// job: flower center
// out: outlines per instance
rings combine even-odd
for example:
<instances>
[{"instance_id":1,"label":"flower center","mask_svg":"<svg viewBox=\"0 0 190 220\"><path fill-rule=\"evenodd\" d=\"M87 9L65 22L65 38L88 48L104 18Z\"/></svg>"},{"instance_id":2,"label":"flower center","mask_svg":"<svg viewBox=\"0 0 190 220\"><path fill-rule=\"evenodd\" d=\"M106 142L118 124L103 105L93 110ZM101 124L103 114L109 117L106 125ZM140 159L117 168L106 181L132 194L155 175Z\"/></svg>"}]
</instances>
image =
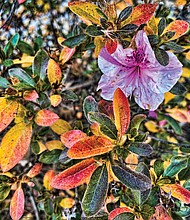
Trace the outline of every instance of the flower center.
<instances>
[{"instance_id":1,"label":"flower center","mask_svg":"<svg viewBox=\"0 0 190 220\"><path fill-rule=\"evenodd\" d=\"M144 53L142 49L138 48L137 50L133 51L133 55L135 59L135 60L137 63L138 64L142 63L144 59L145 54Z\"/></svg>"}]
</instances>

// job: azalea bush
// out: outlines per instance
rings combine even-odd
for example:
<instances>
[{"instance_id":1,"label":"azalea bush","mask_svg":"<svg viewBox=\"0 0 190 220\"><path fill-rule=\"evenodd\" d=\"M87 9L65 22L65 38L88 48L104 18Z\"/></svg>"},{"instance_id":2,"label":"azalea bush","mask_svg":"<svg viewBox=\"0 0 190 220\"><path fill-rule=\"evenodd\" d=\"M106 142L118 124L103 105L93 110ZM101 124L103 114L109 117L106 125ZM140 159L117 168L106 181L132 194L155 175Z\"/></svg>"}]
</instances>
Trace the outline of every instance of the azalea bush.
<instances>
[{"instance_id":1,"label":"azalea bush","mask_svg":"<svg viewBox=\"0 0 190 220\"><path fill-rule=\"evenodd\" d=\"M189 107L190 48L189 23L190 19L187 14L189 4L186 0L166 3L145 1L141 3L128 1L119 2L99 1L72 1L68 3L69 14L75 18L77 26L74 22L67 34L57 33L53 28L53 38L56 38L52 48L48 48L42 33L30 42L24 39L21 32L13 34L9 39L3 40L0 49L0 130L1 134L0 157L0 185L1 219L75 219L142 220L183 219L190 216L190 170ZM22 5L27 10L35 2L21 1L14 1L11 7L19 9ZM12 23L7 19L1 27L5 29ZM5 1L1 8L5 8L5 4L12 4ZM1 14L6 16L8 8ZM53 2L49 1L49 3L53 8ZM40 13L37 5L35 10Z\"/></svg>"}]
</instances>

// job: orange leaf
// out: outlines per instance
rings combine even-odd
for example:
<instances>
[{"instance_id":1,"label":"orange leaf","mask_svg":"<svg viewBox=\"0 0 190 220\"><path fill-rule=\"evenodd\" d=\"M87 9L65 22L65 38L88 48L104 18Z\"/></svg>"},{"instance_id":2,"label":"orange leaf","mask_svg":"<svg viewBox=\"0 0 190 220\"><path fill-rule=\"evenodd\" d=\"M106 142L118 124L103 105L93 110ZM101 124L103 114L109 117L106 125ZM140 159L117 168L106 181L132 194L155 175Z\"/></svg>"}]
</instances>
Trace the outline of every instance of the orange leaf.
<instances>
[{"instance_id":1,"label":"orange leaf","mask_svg":"<svg viewBox=\"0 0 190 220\"><path fill-rule=\"evenodd\" d=\"M187 109L179 109L176 107L172 109L166 109L167 112L169 112L169 115L176 120L180 122L185 122L190 123L190 111Z\"/></svg>"},{"instance_id":2,"label":"orange leaf","mask_svg":"<svg viewBox=\"0 0 190 220\"><path fill-rule=\"evenodd\" d=\"M125 134L129 126L130 122L130 109L127 97L125 95L122 91L122 90L118 88L114 93L113 106L114 110L115 122L116 127L118 131L118 136L120 137L124 134Z\"/></svg>"},{"instance_id":3,"label":"orange leaf","mask_svg":"<svg viewBox=\"0 0 190 220\"><path fill-rule=\"evenodd\" d=\"M89 2L80 2L76 1L78 2L70 2L68 3L69 7L70 10L77 15L83 18L84 19L86 19L96 24L100 24L100 16L97 11L98 10L100 10L100 8L96 6L96 5Z\"/></svg>"},{"instance_id":4,"label":"orange leaf","mask_svg":"<svg viewBox=\"0 0 190 220\"><path fill-rule=\"evenodd\" d=\"M190 191L189 191L180 185L178 184L167 184L160 187L167 193L170 193L171 191L171 195L175 198L179 199L182 203L183 202L187 204L190 204Z\"/></svg>"},{"instance_id":5,"label":"orange leaf","mask_svg":"<svg viewBox=\"0 0 190 220\"><path fill-rule=\"evenodd\" d=\"M54 188L50 185L52 180L55 176L54 170L50 170L46 172L43 179L43 183L44 187L48 190L52 190Z\"/></svg>"},{"instance_id":6,"label":"orange leaf","mask_svg":"<svg viewBox=\"0 0 190 220\"><path fill-rule=\"evenodd\" d=\"M0 132L4 130L11 122L15 117L18 109L18 103L16 101L5 99L7 98L0 98Z\"/></svg>"},{"instance_id":7,"label":"orange leaf","mask_svg":"<svg viewBox=\"0 0 190 220\"><path fill-rule=\"evenodd\" d=\"M55 123L59 118L59 116L53 112L52 111L43 109L44 110L41 110L36 114L35 119L36 124L38 124L40 126L50 126L54 124L52 123Z\"/></svg>"},{"instance_id":8,"label":"orange leaf","mask_svg":"<svg viewBox=\"0 0 190 220\"><path fill-rule=\"evenodd\" d=\"M155 207L156 211L155 209L155 214L152 215L150 219L151 220L172 220L172 219L166 211L164 207L161 205Z\"/></svg>"},{"instance_id":9,"label":"orange leaf","mask_svg":"<svg viewBox=\"0 0 190 220\"><path fill-rule=\"evenodd\" d=\"M62 72L59 66L53 59L49 59L47 70L47 73L49 81L52 84L56 84L54 83L58 84L60 83L62 76Z\"/></svg>"},{"instance_id":10,"label":"orange leaf","mask_svg":"<svg viewBox=\"0 0 190 220\"><path fill-rule=\"evenodd\" d=\"M122 213L129 212L131 212L132 214L133 210L131 208L127 207L120 207L122 208L117 208L111 211L109 215L108 220L114 220L116 217L117 216Z\"/></svg>"},{"instance_id":11,"label":"orange leaf","mask_svg":"<svg viewBox=\"0 0 190 220\"><path fill-rule=\"evenodd\" d=\"M10 129L5 135L2 140L0 150L0 155L1 169L5 172L11 169L12 168L23 158L27 151L30 144L32 133L32 125L30 124L28 125L23 122L20 122L22 123L17 124Z\"/></svg>"},{"instance_id":12,"label":"orange leaf","mask_svg":"<svg viewBox=\"0 0 190 220\"><path fill-rule=\"evenodd\" d=\"M189 29L189 25L188 22L181 20L176 20L172 22L164 29L164 30L162 35L168 32L173 31L175 32L175 35L173 37L168 40L171 40L169 41L174 40L180 37L185 34L188 30Z\"/></svg>"},{"instance_id":13,"label":"orange leaf","mask_svg":"<svg viewBox=\"0 0 190 220\"><path fill-rule=\"evenodd\" d=\"M98 110L102 113L106 114L108 116L112 119L114 120L113 104L112 102L109 102L105 100L100 100L98 103Z\"/></svg>"},{"instance_id":14,"label":"orange leaf","mask_svg":"<svg viewBox=\"0 0 190 220\"><path fill-rule=\"evenodd\" d=\"M29 171L26 175L31 178L32 178L39 174L42 168L42 164L40 163L36 163Z\"/></svg>"},{"instance_id":15,"label":"orange leaf","mask_svg":"<svg viewBox=\"0 0 190 220\"><path fill-rule=\"evenodd\" d=\"M108 52L111 54L115 52L117 48L118 43L116 39L111 40L113 39L107 39L106 42L105 46Z\"/></svg>"},{"instance_id":16,"label":"orange leaf","mask_svg":"<svg viewBox=\"0 0 190 220\"><path fill-rule=\"evenodd\" d=\"M58 189L64 189L64 190L73 188L78 186L88 181L94 171L97 167L98 166L96 162L93 158L91 158L82 161L67 169L60 173L54 177L51 183L51 186Z\"/></svg>"},{"instance_id":17,"label":"orange leaf","mask_svg":"<svg viewBox=\"0 0 190 220\"><path fill-rule=\"evenodd\" d=\"M114 146L112 142L108 138L100 136L91 136L82 139L77 142L70 148L68 152L68 156L73 159L79 159L86 158L94 156L103 154L108 152L112 150Z\"/></svg>"},{"instance_id":18,"label":"orange leaf","mask_svg":"<svg viewBox=\"0 0 190 220\"><path fill-rule=\"evenodd\" d=\"M62 64L64 64L69 60L70 60L74 53L75 53L76 49L77 48L74 48L64 47L61 52L60 57L59 55L59 60L60 60Z\"/></svg>"},{"instance_id":19,"label":"orange leaf","mask_svg":"<svg viewBox=\"0 0 190 220\"><path fill-rule=\"evenodd\" d=\"M24 201L25 203L24 193L21 187L19 187L15 192L13 195L12 200L11 198L10 209L10 215L13 220L19 220L22 216L24 212Z\"/></svg>"},{"instance_id":20,"label":"orange leaf","mask_svg":"<svg viewBox=\"0 0 190 220\"><path fill-rule=\"evenodd\" d=\"M123 26L130 23L138 25L143 24L150 20L154 13L158 4L140 4L142 5L138 5L135 7L134 8L130 16L125 20L121 23L121 26Z\"/></svg>"},{"instance_id":21,"label":"orange leaf","mask_svg":"<svg viewBox=\"0 0 190 220\"><path fill-rule=\"evenodd\" d=\"M61 140L64 145L68 148L71 148L75 143L84 138L88 136L83 132L79 130L70 130L72 131L65 132L65 133L61 135Z\"/></svg>"},{"instance_id":22,"label":"orange leaf","mask_svg":"<svg viewBox=\"0 0 190 220\"><path fill-rule=\"evenodd\" d=\"M50 98L51 105L54 107L56 107L61 103L62 99L63 98L59 95L51 95Z\"/></svg>"},{"instance_id":23,"label":"orange leaf","mask_svg":"<svg viewBox=\"0 0 190 220\"><path fill-rule=\"evenodd\" d=\"M38 93L34 90L30 91L25 91L23 95L24 100L29 101L37 101L35 100L39 98Z\"/></svg>"}]
</instances>

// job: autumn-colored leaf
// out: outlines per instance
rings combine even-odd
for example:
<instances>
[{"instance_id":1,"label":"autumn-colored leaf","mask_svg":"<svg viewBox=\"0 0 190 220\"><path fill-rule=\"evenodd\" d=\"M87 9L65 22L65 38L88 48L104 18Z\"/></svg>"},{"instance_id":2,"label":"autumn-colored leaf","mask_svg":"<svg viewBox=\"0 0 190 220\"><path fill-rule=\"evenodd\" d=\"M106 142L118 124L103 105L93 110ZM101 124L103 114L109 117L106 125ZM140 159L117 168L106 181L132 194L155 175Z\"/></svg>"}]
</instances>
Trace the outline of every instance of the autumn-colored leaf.
<instances>
[{"instance_id":1,"label":"autumn-colored leaf","mask_svg":"<svg viewBox=\"0 0 190 220\"><path fill-rule=\"evenodd\" d=\"M51 129L57 134L60 135L72 129L72 128L68 122L62 119L58 119L56 122L51 125Z\"/></svg>"},{"instance_id":2,"label":"autumn-colored leaf","mask_svg":"<svg viewBox=\"0 0 190 220\"><path fill-rule=\"evenodd\" d=\"M161 205L157 206L155 208L155 214L152 215L150 219L151 220L172 220L172 219L166 211L166 209Z\"/></svg>"},{"instance_id":3,"label":"autumn-colored leaf","mask_svg":"<svg viewBox=\"0 0 190 220\"><path fill-rule=\"evenodd\" d=\"M63 198L59 204L62 208L67 209L65 208L69 209L72 208L75 204L75 200L72 198L64 198L64 200Z\"/></svg>"},{"instance_id":4,"label":"autumn-colored leaf","mask_svg":"<svg viewBox=\"0 0 190 220\"><path fill-rule=\"evenodd\" d=\"M18 109L18 103L16 101L10 100L7 99L3 97L4 98L0 98L0 132L4 130L11 122L15 117Z\"/></svg>"},{"instance_id":5,"label":"autumn-colored leaf","mask_svg":"<svg viewBox=\"0 0 190 220\"><path fill-rule=\"evenodd\" d=\"M27 0L18 0L18 3L21 4L25 2Z\"/></svg>"},{"instance_id":6,"label":"autumn-colored leaf","mask_svg":"<svg viewBox=\"0 0 190 220\"><path fill-rule=\"evenodd\" d=\"M27 151L30 144L32 133L32 125L30 124L28 125L23 122L17 124L10 129L5 135L2 140L0 148L0 156L1 168L4 173L12 168L23 158Z\"/></svg>"},{"instance_id":7,"label":"autumn-colored leaf","mask_svg":"<svg viewBox=\"0 0 190 220\"><path fill-rule=\"evenodd\" d=\"M47 70L47 73L49 81L51 84L55 84L55 83L59 84L61 80L62 76L62 72L59 66L53 59L49 59Z\"/></svg>"},{"instance_id":8,"label":"autumn-colored leaf","mask_svg":"<svg viewBox=\"0 0 190 220\"><path fill-rule=\"evenodd\" d=\"M25 54L20 58L22 59L17 59L13 60L13 63L16 64L21 64L22 67L27 67L31 66L34 60L34 57L33 56L29 56ZM25 0L24 1L22 0L24 3Z\"/></svg>"},{"instance_id":9,"label":"autumn-colored leaf","mask_svg":"<svg viewBox=\"0 0 190 220\"><path fill-rule=\"evenodd\" d=\"M42 163L36 163L29 171L26 175L31 178L32 178L39 174L42 168Z\"/></svg>"},{"instance_id":10,"label":"autumn-colored leaf","mask_svg":"<svg viewBox=\"0 0 190 220\"><path fill-rule=\"evenodd\" d=\"M127 207L120 207L118 208L117 208L111 211L109 214L108 220L114 220L116 217L117 216L122 213L129 212L131 212L132 214L133 210L131 208Z\"/></svg>"},{"instance_id":11,"label":"autumn-colored leaf","mask_svg":"<svg viewBox=\"0 0 190 220\"><path fill-rule=\"evenodd\" d=\"M112 150L114 146L111 140L105 137L99 136L92 136L81 139L77 142L70 148L68 152L68 156L73 159L79 159L86 158L94 156L103 154L108 152Z\"/></svg>"},{"instance_id":12,"label":"autumn-colored leaf","mask_svg":"<svg viewBox=\"0 0 190 220\"><path fill-rule=\"evenodd\" d=\"M40 126L50 126L54 124L52 123L55 123L59 118L59 116L55 113L49 110L44 109L39 111L38 111L35 117L35 121L37 125L38 124Z\"/></svg>"},{"instance_id":13,"label":"autumn-colored leaf","mask_svg":"<svg viewBox=\"0 0 190 220\"><path fill-rule=\"evenodd\" d=\"M23 94L23 96L24 100L29 101L37 101L35 100L39 98L39 97L38 93L34 90L27 90L29 91L25 91Z\"/></svg>"},{"instance_id":14,"label":"autumn-colored leaf","mask_svg":"<svg viewBox=\"0 0 190 220\"><path fill-rule=\"evenodd\" d=\"M114 94L113 105L115 120L115 124L118 131L118 136L120 137L125 134L129 126L130 122L130 109L127 97L125 95L122 91L122 90L118 88L115 92Z\"/></svg>"},{"instance_id":15,"label":"autumn-colored leaf","mask_svg":"<svg viewBox=\"0 0 190 220\"><path fill-rule=\"evenodd\" d=\"M176 96L176 95L173 94L169 92L166 92L164 95L164 104L166 104Z\"/></svg>"},{"instance_id":16,"label":"autumn-colored leaf","mask_svg":"<svg viewBox=\"0 0 190 220\"><path fill-rule=\"evenodd\" d=\"M105 46L108 52L111 54L115 52L117 48L118 43L116 39L112 39L114 40L108 38L106 41Z\"/></svg>"},{"instance_id":17,"label":"autumn-colored leaf","mask_svg":"<svg viewBox=\"0 0 190 220\"><path fill-rule=\"evenodd\" d=\"M159 128L155 121L150 121L152 120L148 121L144 124L148 131L153 132L151 133L155 133L159 131Z\"/></svg>"},{"instance_id":18,"label":"autumn-colored leaf","mask_svg":"<svg viewBox=\"0 0 190 220\"><path fill-rule=\"evenodd\" d=\"M90 129L93 134L97 136L102 136L105 135L101 132L100 128L100 125L96 122L94 122L94 123L90 125Z\"/></svg>"},{"instance_id":19,"label":"autumn-colored leaf","mask_svg":"<svg viewBox=\"0 0 190 220\"><path fill-rule=\"evenodd\" d=\"M61 140L64 145L68 148L70 148L77 142L82 139L87 137L87 135L83 132L79 130L70 130L72 131L65 132L65 133L61 135Z\"/></svg>"},{"instance_id":20,"label":"autumn-colored leaf","mask_svg":"<svg viewBox=\"0 0 190 220\"><path fill-rule=\"evenodd\" d=\"M150 20L154 13L156 9L157 5L158 4L140 4L142 5L138 5L135 7L134 8L130 16L125 20L121 23L122 28L124 25L125 27L125 25L130 23L138 25L143 24Z\"/></svg>"},{"instance_id":21,"label":"autumn-colored leaf","mask_svg":"<svg viewBox=\"0 0 190 220\"><path fill-rule=\"evenodd\" d=\"M166 33L171 31L175 32L175 34L172 38L168 39L171 40L169 41L174 40L180 37L186 33L187 33L187 32L189 28L189 23L185 21L181 20L176 20L172 22L164 29L164 30L162 34L162 35Z\"/></svg>"},{"instance_id":22,"label":"autumn-colored leaf","mask_svg":"<svg viewBox=\"0 0 190 220\"><path fill-rule=\"evenodd\" d=\"M105 39L103 37L99 36L98 36L94 38L94 42L95 48L94 53L96 58L97 58L101 50L105 45Z\"/></svg>"},{"instance_id":23,"label":"autumn-colored leaf","mask_svg":"<svg viewBox=\"0 0 190 220\"><path fill-rule=\"evenodd\" d=\"M28 111L23 105L19 103L17 112L14 122L17 124L25 121L26 115ZM30 118L28 117L27 117L28 119Z\"/></svg>"},{"instance_id":24,"label":"autumn-colored leaf","mask_svg":"<svg viewBox=\"0 0 190 220\"><path fill-rule=\"evenodd\" d=\"M186 59L190 60L190 52L189 50L186 54Z\"/></svg>"},{"instance_id":25,"label":"autumn-colored leaf","mask_svg":"<svg viewBox=\"0 0 190 220\"><path fill-rule=\"evenodd\" d=\"M50 170L46 172L43 179L43 183L44 187L48 190L52 190L54 188L51 186L51 182L54 177L55 177L55 173L54 170Z\"/></svg>"},{"instance_id":26,"label":"autumn-colored leaf","mask_svg":"<svg viewBox=\"0 0 190 220\"><path fill-rule=\"evenodd\" d=\"M67 169L60 173L54 177L51 183L51 186L58 189L64 189L64 190L73 188L78 186L88 181L94 171L97 167L98 166L96 162L93 158L91 158L82 161Z\"/></svg>"},{"instance_id":27,"label":"autumn-colored leaf","mask_svg":"<svg viewBox=\"0 0 190 220\"><path fill-rule=\"evenodd\" d=\"M185 122L190 123L190 111L187 109L180 109L176 107L172 109L166 109L167 112L169 112L169 115L176 120L180 122Z\"/></svg>"},{"instance_id":28,"label":"autumn-colored leaf","mask_svg":"<svg viewBox=\"0 0 190 220\"><path fill-rule=\"evenodd\" d=\"M51 105L54 107L56 107L61 103L62 99L63 98L59 95L51 95L50 98Z\"/></svg>"},{"instance_id":29,"label":"autumn-colored leaf","mask_svg":"<svg viewBox=\"0 0 190 220\"><path fill-rule=\"evenodd\" d=\"M77 48L74 48L64 47L61 52L60 57L59 55L59 60L60 60L62 64L64 64L69 60L70 60L74 53L75 53L76 49Z\"/></svg>"},{"instance_id":30,"label":"autumn-colored leaf","mask_svg":"<svg viewBox=\"0 0 190 220\"><path fill-rule=\"evenodd\" d=\"M24 204L25 202L24 193L21 187L19 187L14 193L12 199L11 198L10 209L10 215L13 220L19 220L22 216L24 212Z\"/></svg>"},{"instance_id":31,"label":"autumn-colored leaf","mask_svg":"<svg viewBox=\"0 0 190 220\"><path fill-rule=\"evenodd\" d=\"M98 110L102 113L106 114L108 116L112 119L114 120L113 104L112 102L109 102L105 100L100 100L98 103Z\"/></svg>"},{"instance_id":32,"label":"autumn-colored leaf","mask_svg":"<svg viewBox=\"0 0 190 220\"><path fill-rule=\"evenodd\" d=\"M49 151L56 149L60 149L63 150L63 145L61 141L57 140L53 140L46 142L46 144L45 145Z\"/></svg>"},{"instance_id":33,"label":"autumn-colored leaf","mask_svg":"<svg viewBox=\"0 0 190 220\"><path fill-rule=\"evenodd\" d=\"M187 204L190 204L190 191L181 186L182 185L176 184L166 184L160 187L167 193L171 193L171 195L175 198L179 199L182 203L183 202Z\"/></svg>"},{"instance_id":34,"label":"autumn-colored leaf","mask_svg":"<svg viewBox=\"0 0 190 220\"><path fill-rule=\"evenodd\" d=\"M71 11L77 15L83 18L84 19L86 19L96 24L100 24L100 16L98 12L96 11L99 10L100 10L100 8L96 6L96 5L89 2L69 2L69 4L68 4Z\"/></svg>"}]
</instances>

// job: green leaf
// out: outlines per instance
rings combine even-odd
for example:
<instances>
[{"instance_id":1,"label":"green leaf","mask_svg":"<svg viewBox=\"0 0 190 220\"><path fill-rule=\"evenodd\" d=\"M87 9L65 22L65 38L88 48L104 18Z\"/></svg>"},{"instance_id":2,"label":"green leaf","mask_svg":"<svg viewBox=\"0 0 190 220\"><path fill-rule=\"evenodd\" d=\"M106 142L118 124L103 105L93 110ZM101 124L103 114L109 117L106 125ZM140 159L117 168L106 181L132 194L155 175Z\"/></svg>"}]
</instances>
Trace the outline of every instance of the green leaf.
<instances>
[{"instance_id":1,"label":"green leaf","mask_svg":"<svg viewBox=\"0 0 190 220\"><path fill-rule=\"evenodd\" d=\"M3 62L3 64L5 67L9 67L13 65L14 64L13 60L9 59L5 59Z\"/></svg>"},{"instance_id":2,"label":"green leaf","mask_svg":"<svg viewBox=\"0 0 190 220\"><path fill-rule=\"evenodd\" d=\"M159 20L158 29L158 35L161 35L166 27L167 23L166 25L166 19L165 18L161 18L160 22Z\"/></svg>"},{"instance_id":3,"label":"green leaf","mask_svg":"<svg viewBox=\"0 0 190 220\"><path fill-rule=\"evenodd\" d=\"M96 8L97 13L102 17L99 19L103 18L107 20L108 20L108 18L102 10L99 9L101 8Z\"/></svg>"},{"instance_id":4,"label":"green leaf","mask_svg":"<svg viewBox=\"0 0 190 220\"><path fill-rule=\"evenodd\" d=\"M118 22L121 22L125 20L131 15L133 8L132 6L127 6L129 7L124 8L120 13L118 17Z\"/></svg>"},{"instance_id":5,"label":"green leaf","mask_svg":"<svg viewBox=\"0 0 190 220\"><path fill-rule=\"evenodd\" d=\"M8 80L7 79L0 76L0 87L3 88L8 88L10 84Z\"/></svg>"},{"instance_id":6,"label":"green leaf","mask_svg":"<svg viewBox=\"0 0 190 220\"><path fill-rule=\"evenodd\" d=\"M145 203L141 209L141 212L140 212L143 219L144 220L149 220L151 216L155 213L155 211L154 207L149 206L151 205L146 204Z\"/></svg>"},{"instance_id":7,"label":"green leaf","mask_svg":"<svg viewBox=\"0 0 190 220\"><path fill-rule=\"evenodd\" d=\"M62 97L64 101L73 101L74 102L79 100L78 96L72 91L70 90L66 90L61 93L61 97Z\"/></svg>"},{"instance_id":8,"label":"green leaf","mask_svg":"<svg viewBox=\"0 0 190 220\"><path fill-rule=\"evenodd\" d=\"M138 29L138 26L134 24L128 24L124 26L119 30L118 29L118 33L122 35L123 36L125 36L132 33Z\"/></svg>"},{"instance_id":9,"label":"green leaf","mask_svg":"<svg viewBox=\"0 0 190 220\"><path fill-rule=\"evenodd\" d=\"M0 46L0 59L3 60L7 57L6 56L2 48Z\"/></svg>"},{"instance_id":10,"label":"green leaf","mask_svg":"<svg viewBox=\"0 0 190 220\"><path fill-rule=\"evenodd\" d=\"M172 41L168 42L164 44L166 45L168 49L172 50L177 53L180 53L184 51L184 48L181 46Z\"/></svg>"},{"instance_id":11,"label":"green leaf","mask_svg":"<svg viewBox=\"0 0 190 220\"><path fill-rule=\"evenodd\" d=\"M84 34L80 34L80 35L73 36L69 38L62 42L63 45L71 48L78 46L84 42L87 38L88 37Z\"/></svg>"},{"instance_id":12,"label":"green leaf","mask_svg":"<svg viewBox=\"0 0 190 220\"><path fill-rule=\"evenodd\" d=\"M100 27L99 27L95 25L91 25L87 27L85 31L87 35L88 34L90 36L96 37L97 36L103 35L105 34L101 31Z\"/></svg>"},{"instance_id":13,"label":"green leaf","mask_svg":"<svg viewBox=\"0 0 190 220\"><path fill-rule=\"evenodd\" d=\"M126 166L123 168L117 165L115 165L111 167L116 177L125 185L131 189L136 190L144 191L151 188L151 180L145 175L141 173L134 171L130 169Z\"/></svg>"},{"instance_id":14,"label":"green leaf","mask_svg":"<svg viewBox=\"0 0 190 220\"><path fill-rule=\"evenodd\" d=\"M113 139L117 139L117 129L115 125L111 119L106 115L98 112L89 112L88 114L88 118L91 120L89 121L96 122L100 125L100 129L104 134Z\"/></svg>"},{"instance_id":15,"label":"green leaf","mask_svg":"<svg viewBox=\"0 0 190 220\"><path fill-rule=\"evenodd\" d=\"M146 204L147 204L153 207L157 205L159 202L159 200L160 188L157 186L152 188L148 198L146 202Z\"/></svg>"},{"instance_id":16,"label":"green leaf","mask_svg":"<svg viewBox=\"0 0 190 220\"><path fill-rule=\"evenodd\" d=\"M34 51L31 45L23 41L19 41L17 47L21 52L27 54L28 55L32 55L30 56L34 55Z\"/></svg>"},{"instance_id":17,"label":"green leaf","mask_svg":"<svg viewBox=\"0 0 190 220\"><path fill-rule=\"evenodd\" d=\"M138 142L135 142L131 143L128 149L130 151L141 156L148 156L152 153L153 149L149 144Z\"/></svg>"},{"instance_id":18,"label":"green leaf","mask_svg":"<svg viewBox=\"0 0 190 220\"><path fill-rule=\"evenodd\" d=\"M160 48L155 48L154 50L155 56L157 60L161 65L166 66L169 64L169 57L168 53L164 50Z\"/></svg>"},{"instance_id":19,"label":"green leaf","mask_svg":"<svg viewBox=\"0 0 190 220\"><path fill-rule=\"evenodd\" d=\"M32 67L32 71L34 75L35 76L39 76L40 79L44 80L46 76L46 72L49 59L49 57L46 51L41 49L37 52L37 53L34 58L34 61Z\"/></svg>"},{"instance_id":20,"label":"green leaf","mask_svg":"<svg viewBox=\"0 0 190 220\"><path fill-rule=\"evenodd\" d=\"M175 220L182 220L185 219L180 216L175 212L171 212L171 218Z\"/></svg>"},{"instance_id":21,"label":"green leaf","mask_svg":"<svg viewBox=\"0 0 190 220\"><path fill-rule=\"evenodd\" d=\"M160 42L160 38L156 35L155 35L151 34L153 35L148 35L148 38L151 45L155 45L159 43Z\"/></svg>"},{"instance_id":22,"label":"green leaf","mask_svg":"<svg viewBox=\"0 0 190 220\"><path fill-rule=\"evenodd\" d=\"M52 164L58 162L60 155L62 151L62 150L55 149L55 150L50 151L46 151L41 154L39 158L39 161L45 164Z\"/></svg>"},{"instance_id":23,"label":"green leaf","mask_svg":"<svg viewBox=\"0 0 190 220\"><path fill-rule=\"evenodd\" d=\"M169 116L166 116L165 114L165 118L166 120L173 129L176 134L181 135L182 134L182 130L179 124L176 120Z\"/></svg>"},{"instance_id":24,"label":"green leaf","mask_svg":"<svg viewBox=\"0 0 190 220\"><path fill-rule=\"evenodd\" d=\"M183 169L187 167L188 161L187 157L177 156L175 156L171 158L170 164L165 170L163 174L163 176L167 176L172 177L178 173Z\"/></svg>"},{"instance_id":25,"label":"green leaf","mask_svg":"<svg viewBox=\"0 0 190 220\"><path fill-rule=\"evenodd\" d=\"M184 85L178 82L174 85L174 87L169 91L172 93L176 95L182 95L187 92L187 90L185 86L182 86Z\"/></svg>"},{"instance_id":26,"label":"green leaf","mask_svg":"<svg viewBox=\"0 0 190 220\"><path fill-rule=\"evenodd\" d=\"M14 77L18 79L21 82L17 84L19 84L22 83L20 84L27 85L25 86L31 88L35 87L36 84L35 83L32 77L22 69L20 68L12 68L11 70L10 68L8 72L10 77Z\"/></svg>"},{"instance_id":27,"label":"green leaf","mask_svg":"<svg viewBox=\"0 0 190 220\"><path fill-rule=\"evenodd\" d=\"M116 216L113 220L134 220L135 218L134 214L132 213L127 212L129 213L124 212L126 213L122 213Z\"/></svg>"},{"instance_id":28,"label":"green leaf","mask_svg":"<svg viewBox=\"0 0 190 220\"><path fill-rule=\"evenodd\" d=\"M2 185L4 183L10 183L12 179L12 178L5 175L0 175L0 185Z\"/></svg>"},{"instance_id":29,"label":"green leaf","mask_svg":"<svg viewBox=\"0 0 190 220\"><path fill-rule=\"evenodd\" d=\"M140 126L141 123L143 123L141 122L145 120L147 116L143 114L137 114L139 115L135 115L132 119L130 125L130 130L134 128L136 128L138 130Z\"/></svg>"},{"instance_id":30,"label":"green leaf","mask_svg":"<svg viewBox=\"0 0 190 220\"><path fill-rule=\"evenodd\" d=\"M0 187L0 202L4 200L5 199L7 199L5 198L9 195L11 188L11 186L7 184L1 184Z\"/></svg>"},{"instance_id":31,"label":"green leaf","mask_svg":"<svg viewBox=\"0 0 190 220\"><path fill-rule=\"evenodd\" d=\"M190 207L188 206L184 206L179 208L181 209L175 213L182 217L188 217L190 214Z\"/></svg>"},{"instance_id":32,"label":"green leaf","mask_svg":"<svg viewBox=\"0 0 190 220\"><path fill-rule=\"evenodd\" d=\"M4 52L7 56L8 58L11 54L12 55L13 50L17 45L19 41L20 36L19 35L17 32L8 42L4 49Z\"/></svg>"},{"instance_id":33,"label":"green leaf","mask_svg":"<svg viewBox=\"0 0 190 220\"><path fill-rule=\"evenodd\" d=\"M157 159L154 163L154 170L158 178L164 173L164 161L158 159L158 161Z\"/></svg>"},{"instance_id":34,"label":"green leaf","mask_svg":"<svg viewBox=\"0 0 190 220\"><path fill-rule=\"evenodd\" d=\"M89 118L88 117L88 113L91 112L98 112L98 104L92 96L87 96L84 100L83 104L83 108L84 114L88 121L91 123Z\"/></svg>"},{"instance_id":35,"label":"green leaf","mask_svg":"<svg viewBox=\"0 0 190 220\"><path fill-rule=\"evenodd\" d=\"M185 180L190 179L190 166L189 162L190 160L188 160L188 166L184 169L181 170L178 174L178 178L181 182L181 180Z\"/></svg>"},{"instance_id":36,"label":"green leaf","mask_svg":"<svg viewBox=\"0 0 190 220\"><path fill-rule=\"evenodd\" d=\"M45 199L44 206L44 210L47 215L51 216L53 214L54 210L53 204L51 199L47 199L46 201Z\"/></svg>"},{"instance_id":37,"label":"green leaf","mask_svg":"<svg viewBox=\"0 0 190 220\"><path fill-rule=\"evenodd\" d=\"M85 192L84 197L82 203L82 207L84 212L86 216L92 216L96 214L102 207L105 201L106 195L107 195L108 185L108 174L107 170L106 165L104 165L102 166L97 168L92 175L89 183Z\"/></svg>"}]
</instances>

